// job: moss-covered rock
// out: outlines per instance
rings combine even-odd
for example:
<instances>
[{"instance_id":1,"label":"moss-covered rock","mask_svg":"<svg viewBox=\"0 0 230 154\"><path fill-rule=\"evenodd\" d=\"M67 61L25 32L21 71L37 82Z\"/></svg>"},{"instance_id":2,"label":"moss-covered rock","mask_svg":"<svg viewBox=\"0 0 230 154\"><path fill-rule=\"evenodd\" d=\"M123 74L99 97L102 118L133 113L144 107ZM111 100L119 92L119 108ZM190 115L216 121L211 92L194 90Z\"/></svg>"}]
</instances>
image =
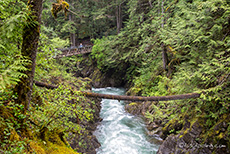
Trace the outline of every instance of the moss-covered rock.
<instances>
[{"instance_id":1,"label":"moss-covered rock","mask_svg":"<svg viewBox=\"0 0 230 154\"><path fill-rule=\"evenodd\" d=\"M229 148L229 132L225 129L228 127L219 127L223 125L223 121L227 122L228 120L227 119L223 120L222 118L221 122L217 123L216 127L214 127L210 130L211 129L207 130L204 125L205 121L205 118L201 117L199 118L192 118L188 121L185 124L182 128L182 130L177 134L172 134L168 136L160 147L158 151L158 154L164 154L169 152L172 153L177 154L181 153L202 154L225 154L230 153Z\"/></svg>"},{"instance_id":2,"label":"moss-covered rock","mask_svg":"<svg viewBox=\"0 0 230 154\"><path fill-rule=\"evenodd\" d=\"M28 145L30 146L30 152L28 153L44 154L78 154L77 152L72 149L72 148L67 146L63 143L61 146L59 142L57 145L55 141L54 141L55 143L49 141L47 142L39 140L35 140L37 139L30 141ZM59 140L58 138L55 139Z\"/></svg>"},{"instance_id":3,"label":"moss-covered rock","mask_svg":"<svg viewBox=\"0 0 230 154\"><path fill-rule=\"evenodd\" d=\"M34 141L34 140L30 142L29 145L31 149L31 152L35 152L37 154L46 154L46 152L43 146L41 145L43 144L39 144L38 141Z\"/></svg>"}]
</instances>

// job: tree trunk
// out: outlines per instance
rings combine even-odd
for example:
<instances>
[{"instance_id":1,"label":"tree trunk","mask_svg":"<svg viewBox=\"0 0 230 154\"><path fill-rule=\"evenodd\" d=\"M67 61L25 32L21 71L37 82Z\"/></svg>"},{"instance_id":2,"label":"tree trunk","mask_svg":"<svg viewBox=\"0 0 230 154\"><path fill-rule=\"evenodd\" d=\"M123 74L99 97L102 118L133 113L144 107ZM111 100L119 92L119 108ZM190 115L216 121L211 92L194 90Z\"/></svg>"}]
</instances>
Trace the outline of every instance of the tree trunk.
<instances>
[{"instance_id":1,"label":"tree trunk","mask_svg":"<svg viewBox=\"0 0 230 154\"><path fill-rule=\"evenodd\" d=\"M58 88L58 86L45 83L37 81L34 81L35 85L40 87L44 87L48 89L54 89Z\"/></svg>"},{"instance_id":2,"label":"tree trunk","mask_svg":"<svg viewBox=\"0 0 230 154\"><path fill-rule=\"evenodd\" d=\"M167 50L164 44L162 44L162 58L163 64L163 68L166 72L167 68L168 62Z\"/></svg>"},{"instance_id":3,"label":"tree trunk","mask_svg":"<svg viewBox=\"0 0 230 154\"><path fill-rule=\"evenodd\" d=\"M70 39L71 47L75 47L76 46L76 42L75 35L76 37L75 33L71 33L70 31ZM69 21L73 21L73 19L71 18L73 18L71 14L69 14Z\"/></svg>"},{"instance_id":4,"label":"tree trunk","mask_svg":"<svg viewBox=\"0 0 230 154\"><path fill-rule=\"evenodd\" d=\"M168 59L167 53L167 50L164 44L162 42L161 48L162 46L162 54L163 68L166 72L167 69ZM162 30L164 27L164 0L162 0L161 7L162 19L161 23L162 21L161 26Z\"/></svg>"},{"instance_id":5,"label":"tree trunk","mask_svg":"<svg viewBox=\"0 0 230 154\"><path fill-rule=\"evenodd\" d=\"M120 30L122 26L122 12L121 7L123 2L122 1L119 5L117 1L116 12L116 16L117 30L117 34L121 33L120 32Z\"/></svg>"},{"instance_id":6,"label":"tree trunk","mask_svg":"<svg viewBox=\"0 0 230 154\"><path fill-rule=\"evenodd\" d=\"M28 109L30 104L32 91L34 75L35 71L36 61L36 57L38 44L40 32L41 15L42 11L42 0L38 0L34 1L35 0L29 0L28 2L28 6L30 9L30 17L27 21L23 30L23 40L22 45L21 54L29 59L31 62L30 64L26 66L28 70L24 72L27 76L28 77L22 77L21 80L16 87L16 91L18 95L17 103L20 104L24 105L24 108L23 113L25 114Z\"/></svg>"},{"instance_id":7,"label":"tree trunk","mask_svg":"<svg viewBox=\"0 0 230 154\"><path fill-rule=\"evenodd\" d=\"M164 0L162 0L161 6L162 20L161 24L161 28L164 28Z\"/></svg>"},{"instance_id":8,"label":"tree trunk","mask_svg":"<svg viewBox=\"0 0 230 154\"><path fill-rule=\"evenodd\" d=\"M167 101L172 100L187 99L200 97L200 94L198 93L191 93L179 95L163 96L152 96L148 97L140 96L131 96L117 95L113 95L105 94L95 93L91 92L81 91L82 94L89 97L96 97L108 99L124 100L131 101L142 101L140 102L147 101Z\"/></svg>"}]
</instances>

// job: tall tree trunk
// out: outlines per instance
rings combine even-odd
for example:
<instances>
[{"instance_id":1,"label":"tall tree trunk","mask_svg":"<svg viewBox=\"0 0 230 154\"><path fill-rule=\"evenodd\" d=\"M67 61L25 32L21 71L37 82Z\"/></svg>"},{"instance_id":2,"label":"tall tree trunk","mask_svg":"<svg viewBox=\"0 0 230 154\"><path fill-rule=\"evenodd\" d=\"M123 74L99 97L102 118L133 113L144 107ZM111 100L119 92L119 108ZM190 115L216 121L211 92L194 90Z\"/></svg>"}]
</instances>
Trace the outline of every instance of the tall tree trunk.
<instances>
[{"instance_id":1,"label":"tall tree trunk","mask_svg":"<svg viewBox=\"0 0 230 154\"><path fill-rule=\"evenodd\" d=\"M71 47L75 47L76 45L76 41L75 37L76 37L75 33L71 33L70 31L70 42L71 40L70 44L71 42ZM70 13L69 15L69 20L70 22L73 21L73 17Z\"/></svg>"},{"instance_id":2,"label":"tall tree trunk","mask_svg":"<svg viewBox=\"0 0 230 154\"><path fill-rule=\"evenodd\" d=\"M158 15L159 17L161 13L161 9L160 0L158 0Z\"/></svg>"},{"instance_id":3,"label":"tall tree trunk","mask_svg":"<svg viewBox=\"0 0 230 154\"><path fill-rule=\"evenodd\" d=\"M117 34L121 33L120 32L120 30L122 26L122 11L121 7L123 2L119 3L118 1L117 3L116 12L116 16L117 30Z\"/></svg>"},{"instance_id":4,"label":"tall tree trunk","mask_svg":"<svg viewBox=\"0 0 230 154\"><path fill-rule=\"evenodd\" d=\"M163 68L166 72L167 69L167 65L168 61L167 50L164 44L163 43L161 44L162 50L162 54ZM162 30L164 27L164 0L162 0L161 7L162 19L161 23L162 21L161 26Z\"/></svg>"},{"instance_id":5,"label":"tall tree trunk","mask_svg":"<svg viewBox=\"0 0 230 154\"><path fill-rule=\"evenodd\" d=\"M162 57L163 65L163 69L166 71L167 70L168 60L167 50L164 44L162 44Z\"/></svg>"},{"instance_id":6,"label":"tall tree trunk","mask_svg":"<svg viewBox=\"0 0 230 154\"><path fill-rule=\"evenodd\" d=\"M35 70L36 62L36 57L38 44L40 32L41 15L42 11L42 0L28 0L28 6L30 9L30 17L27 21L27 23L24 28L23 31L23 40L22 45L21 54L31 60L30 64L26 66L28 70L24 72L27 76L28 77L22 77L21 80L16 87L16 91L18 95L17 103L20 104L24 105L24 109L23 111L24 115L29 108L29 107L31 99L33 84Z\"/></svg>"}]
</instances>

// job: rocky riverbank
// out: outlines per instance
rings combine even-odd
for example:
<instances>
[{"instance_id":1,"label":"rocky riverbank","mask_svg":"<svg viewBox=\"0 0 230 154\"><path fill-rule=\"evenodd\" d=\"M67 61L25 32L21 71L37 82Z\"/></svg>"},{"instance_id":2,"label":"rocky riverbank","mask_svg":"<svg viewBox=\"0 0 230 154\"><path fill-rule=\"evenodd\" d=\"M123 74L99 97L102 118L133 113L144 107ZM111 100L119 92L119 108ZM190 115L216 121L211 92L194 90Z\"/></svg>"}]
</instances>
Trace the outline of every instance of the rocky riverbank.
<instances>
[{"instance_id":1,"label":"rocky riverbank","mask_svg":"<svg viewBox=\"0 0 230 154\"><path fill-rule=\"evenodd\" d=\"M92 111L92 113L93 117L88 121L81 120L77 121L76 119L72 119L74 123L74 121L80 124L81 127L85 129L79 133L70 132L69 136L71 136L71 137L67 139L72 149L73 149L80 153L91 154L96 154L96 149L100 147L100 144L97 139L95 135L93 135L93 133L96 129L97 127L97 123L101 121L102 120L100 117L101 103L101 99L99 98L87 98L84 103L86 105L81 107L86 108L86 107ZM92 90L92 83L90 79L88 78L84 78L81 80L86 81L87 85L84 86L87 87L87 90Z\"/></svg>"},{"instance_id":2,"label":"rocky riverbank","mask_svg":"<svg viewBox=\"0 0 230 154\"><path fill-rule=\"evenodd\" d=\"M166 118L159 120L155 120L151 121L150 119L146 118L146 112L155 113L151 105L155 102L144 102L142 103L130 103L125 107L128 112L135 115L140 115L145 117L146 125L147 130L148 128L148 135L155 137L159 137L163 140L161 145L157 153L160 154L168 154L172 153L177 154L187 153L196 154L210 154L214 153L219 154L226 154L230 153L230 149L229 148L230 144L229 139L229 132L227 129L227 124L230 118L230 114L224 114L221 121L217 122L214 128L208 129L203 126L206 121L204 117L188 117L184 116L183 121L184 122L180 122L176 120L169 120Z\"/></svg>"},{"instance_id":3,"label":"rocky riverbank","mask_svg":"<svg viewBox=\"0 0 230 154\"><path fill-rule=\"evenodd\" d=\"M88 101L90 101L85 103L91 103L90 107L93 111L94 111L92 120L88 121L81 121L80 124L85 129L83 132L82 130L80 134L74 134L73 137L67 139L73 149L76 150L81 153L90 154L96 154L96 149L100 147L100 144L97 139L93 133L96 129L97 125L97 123L101 121L101 119L99 115L101 107L100 104L100 99L93 98L88 100ZM93 104L90 102L95 102L95 104ZM69 135L72 136L72 133Z\"/></svg>"}]
</instances>

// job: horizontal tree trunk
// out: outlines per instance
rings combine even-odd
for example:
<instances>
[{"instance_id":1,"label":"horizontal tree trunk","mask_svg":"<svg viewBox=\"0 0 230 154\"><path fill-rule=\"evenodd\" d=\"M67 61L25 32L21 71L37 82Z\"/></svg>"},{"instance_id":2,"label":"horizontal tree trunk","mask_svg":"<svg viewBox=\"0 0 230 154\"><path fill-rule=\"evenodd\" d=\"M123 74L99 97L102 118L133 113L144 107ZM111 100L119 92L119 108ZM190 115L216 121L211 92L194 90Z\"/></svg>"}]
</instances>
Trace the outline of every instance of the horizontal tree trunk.
<instances>
[{"instance_id":1,"label":"horizontal tree trunk","mask_svg":"<svg viewBox=\"0 0 230 154\"><path fill-rule=\"evenodd\" d=\"M36 81L34 81L35 85L40 87L44 87L48 89L53 89L58 88L58 86L45 83Z\"/></svg>"},{"instance_id":2,"label":"horizontal tree trunk","mask_svg":"<svg viewBox=\"0 0 230 154\"><path fill-rule=\"evenodd\" d=\"M179 95L163 96L153 96L149 97L137 96L133 96L115 95L104 94L89 92L85 91L81 91L81 92L84 96L91 97L95 97L109 99L123 100L132 101L165 101L174 100L185 99L196 98L200 97L200 94L198 93L191 93ZM35 80L35 85L42 87L45 87L49 89L54 89L59 87L55 85L52 85L36 81Z\"/></svg>"},{"instance_id":3,"label":"horizontal tree trunk","mask_svg":"<svg viewBox=\"0 0 230 154\"><path fill-rule=\"evenodd\" d=\"M131 101L163 101L176 100L183 99L196 98L200 96L200 94L198 93L191 93L179 95L163 96L152 96L148 97L138 96L129 96L119 95L115 95L103 94L90 92L82 91L82 94L89 97L96 97L108 99L124 100Z\"/></svg>"}]
</instances>

